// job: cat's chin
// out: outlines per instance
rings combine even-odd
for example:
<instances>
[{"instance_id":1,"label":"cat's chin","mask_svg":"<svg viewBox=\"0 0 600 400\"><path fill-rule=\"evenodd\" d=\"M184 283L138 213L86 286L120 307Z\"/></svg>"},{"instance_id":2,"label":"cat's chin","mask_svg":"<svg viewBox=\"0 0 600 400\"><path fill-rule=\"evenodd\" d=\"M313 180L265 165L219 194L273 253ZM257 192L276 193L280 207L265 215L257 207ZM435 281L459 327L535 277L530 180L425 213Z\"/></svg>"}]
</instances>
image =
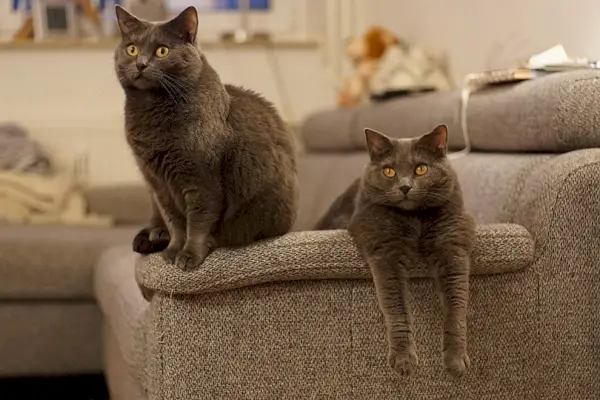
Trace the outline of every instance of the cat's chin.
<instances>
[{"instance_id":1,"label":"cat's chin","mask_svg":"<svg viewBox=\"0 0 600 400\"><path fill-rule=\"evenodd\" d=\"M396 208L405 211L412 211L419 210L423 208L419 202L412 200L404 198L405 199L397 199L391 200L391 199L376 203L384 206Z\"/></svg>"},{"instance_id":2,"label":"cat's chin","mask_svg":"<svg viewBox=\"0 0 600 400\"><path fill-rule=\"evenodd\" d=\"M125 89L148 90L159 88L160 84L154 80L146 77L142 75L139 75L135 77L128 77L125 79L119 79Z\"/></svg>"},{"instance_id":3,"label":"cat's chin","mask_svg":"<svg viewBox=\"0 0 600 400\"><path fill-rule=\"evenodd\" d=\"M145 90L154 89L160 86L156 81L147 78L143 76L140 76L130 81L131 85L135 88L141 90Z\"/></svg>"},{"instance_id":4,"label":"cat's chin","mask_svg":"<svg viewBox=\"0 0 600 400\"><path fill-rule=\"evenodd\" d=\"M407 211L413 211L418 210L422 208L419 203L416 202L412 200L406 199L399 201L394 206L398 208Z\"/></svg>"}]
</instances>

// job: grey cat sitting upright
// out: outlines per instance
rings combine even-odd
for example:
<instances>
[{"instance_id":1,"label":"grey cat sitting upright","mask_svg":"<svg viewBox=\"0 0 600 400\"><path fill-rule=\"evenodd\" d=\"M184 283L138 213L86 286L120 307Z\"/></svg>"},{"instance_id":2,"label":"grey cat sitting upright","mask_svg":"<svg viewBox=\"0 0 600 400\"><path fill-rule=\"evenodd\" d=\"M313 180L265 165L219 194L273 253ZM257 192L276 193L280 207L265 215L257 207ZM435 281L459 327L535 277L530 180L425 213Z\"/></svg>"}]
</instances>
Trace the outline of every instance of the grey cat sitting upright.
<instances>
[{"instance_id":1,"label":"grey cat sitting upright","mask_svg":"<svg viewBox=\"0 0 600 400\"><path fill-rule=\"evenodd\" d=\"M116 13L123 40L115 52L115 65L117 76L126 96L125 109L126 136L140 170L150 187L154 202L154 211L149 225L138 233L133 242L134 251L146 254L161 251L165 259L183 269L199 267L213 247L245 245L258 240L285 234L290 230L296 217L298 194L294 140L271 103L255 93L238 87L222 84L219 77L196 45L198 18L196 9L190 6L169 22L151 22L139 20L117 5Z\"/></svg>"},{"instance_id":2,"label":"grey cat sitting upright","mask_svg":"<svg viewBox=\"0 0 600 400\"><path fill-rule=\"evenodd\" d=\"M393 139L371 129L365 130L370 159L362 178L354 182L334 203L317 224L316 229L348 229L363 257L371 268L379 305L386 324L389 349L388 358L391 367L400 374L408 375L418 363L409 303L407 270L421 265L430 270L436 281L444 315L443 332L443 360L447 370L454 375L463 375L470 363L467 351L467 315L470 257L475 237L475 222L464 210L462 194L456 174L446 157L447 145L447 127L441 124L431 132L415 139Z\"/></svg>"}]
</instances>

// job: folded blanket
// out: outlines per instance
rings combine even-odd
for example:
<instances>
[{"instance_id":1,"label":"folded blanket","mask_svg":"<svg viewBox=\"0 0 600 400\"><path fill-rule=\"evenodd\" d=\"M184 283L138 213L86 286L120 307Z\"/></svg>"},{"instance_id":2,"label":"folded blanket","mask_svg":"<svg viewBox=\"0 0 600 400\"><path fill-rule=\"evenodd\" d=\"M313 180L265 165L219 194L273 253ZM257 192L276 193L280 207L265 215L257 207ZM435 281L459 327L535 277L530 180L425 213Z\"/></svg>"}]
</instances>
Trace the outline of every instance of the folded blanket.
<instances>
[{"instance_id":1,"label":"folded blanket","mask_svg":"<svg viewBox=\"0 0 600 400\"><path fill-rule=\"evenodd\" d=\"M88 213L83 190L76 180L70 174L41 175L32 173L8 171L0 171L0 222L16 224L52 224L105 227L113 224L112 218Z\"/></svg>"}]
</instances>

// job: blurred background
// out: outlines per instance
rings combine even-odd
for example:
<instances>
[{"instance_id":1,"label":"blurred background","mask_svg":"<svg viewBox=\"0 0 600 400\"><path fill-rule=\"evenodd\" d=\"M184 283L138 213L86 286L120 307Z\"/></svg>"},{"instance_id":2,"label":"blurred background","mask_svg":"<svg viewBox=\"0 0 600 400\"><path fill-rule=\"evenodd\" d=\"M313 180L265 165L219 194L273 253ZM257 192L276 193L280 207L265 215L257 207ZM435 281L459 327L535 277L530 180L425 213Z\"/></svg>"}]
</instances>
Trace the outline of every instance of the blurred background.
<instances>
[{"instance_id":1,"label":"blurred background","mask_svg":"<svg viewBox=\"0 0 600 400\"><path fill-rule=\"evenodd\" d=\"M355 72L348 53L351 38L362 37L371 27L378 26L389 30L403 43L426 46L434 54L445 58L452 83L459 86L466 73L506 67L557 44L562 44L571 55L594 58L600 54L599 14L600 3L590 0L557 1L550 6L545 0L518 1L460 0L449 2L434 0L273 0L251 1L249 16L241 16L238 1L192 0L120 0L121 4L140 16L168 18L188 5L196 5L201 12L199 34L201 46L225 82L239 84L261 92L276 105L290 123L297 124L312 112L337 106L343 78L351 77ZM53 13L52 6L62 1L0 0L0 121L18 124L45 147L59 165L69 164L77 154L88 153L90 181L100 184L140 179L123 140L122 120L123 94L113 73L112 54L115 45L113 0L74 1L75 18ZM233 46L220 41L242 27L252 33L269 35L268 43L249 43ZM26 29L31 17L35 27L46 11L56 18L59 29L30 32ZM60 31L60 26L71 32L71 36ZM87 10L86 2L94 11Z\"/></svg>"},{"instance_id":2,"label":"blurred background","mask_svg":"<svg viewBox=\"0 0 600 400\"><path fill-rule=\"evenodd\" d=\"M349 134L345 125L335 139L327 140L335 121L359 121L344 110L372 106L376 102L428 91L455 91L452 98L441 96L440 102L458 100L467 74L521 67L531 61L530 56L552 49L538 64L580 60L586 65L600 57L600 2L596 0L503 0L118 0L0 0L0 235L0 378L92 374L91 381L78 381L84 395L54 398L107 399L103 370L102 318L92 286L93 270L105 248L121 244L129 255L131 240L150 215L148 195L125 140L123 124L124 95L114 74L113 51L119 40L113 6L118 3L140 18L166 21L191 4L199 9L199 45L224 81L256 90L273 102L291 128L300 133L304 122L313 115L335 110L341 111L310 133L318 151L357 149L363 132ZM38 399L56 380L16 381L0 379L0 399L27 398L26 389L34 389ZM371 121L385 118L390 125L399 124L393 106L382 113L374 112ZM595 102L584 96L585 112L573 112L575 121L582 115L594 119ZM316 218L318 207L325 209L325 199L317 208L308 198L301 213ZM314 192L338 190L324 180L314 184ZM363 150L352 161L358 172L366 155ZM516 109L514 123L523 123L521 109ZM529 104L547 96L543 89L537 98L525 98ZM18 391L18 397L6 395L12 390Z\"/></svg>"}]
</instances>

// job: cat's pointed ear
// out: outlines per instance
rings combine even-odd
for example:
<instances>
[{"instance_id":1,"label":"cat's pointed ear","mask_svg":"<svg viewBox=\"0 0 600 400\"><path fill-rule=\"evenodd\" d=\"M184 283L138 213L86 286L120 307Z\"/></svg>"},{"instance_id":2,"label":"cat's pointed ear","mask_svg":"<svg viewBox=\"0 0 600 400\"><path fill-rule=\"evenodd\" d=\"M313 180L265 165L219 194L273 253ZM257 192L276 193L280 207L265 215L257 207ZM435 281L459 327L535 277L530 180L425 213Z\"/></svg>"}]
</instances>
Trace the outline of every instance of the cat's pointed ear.
<instances>
[{"instance_id":1,"label":"cat's pointed ear","mask_svg":"<svg viewBox=\"0 0 600 400\"><path fill-rule=\"evenodd\" d=\"M374 160L382 157L388 154L393 148L393 143L391 139L387 136L375 130L369 128L365 128L364 130L367 146L369 153L371 159Z\"/></svg>"},{"instance_id":2,"label":"cat's pointed ear","mask_svg":"<svg viewBox=\"0 0 600 400\"><path fill-rule=\"evenodd\" d=\"M198 28L198 14L197 10L194 6L190 6L185 9L177 16L175 18L168 22L169 27L182 39L183 39L190 43L194 44L196 41L197 32Z\"/></svg>"},{"instance_id":3,"label":"cat's pointed ear","mask_svg":"<svg viewBox=\"0 0 600 400\"><path fill-rule=\"evenodd\" d=\"M447 151L448 143L448 129L446 125L442 124L433 129L432 131L420 137L418 141L419 145L436 154L442 157L446 155Z\"/></svg>"},{"instance_id":4,"label":"cat's pointed ear","mask_svg":"<svg viewBox=\"0 0 600 400\"><path fill-rule=\"evenodd\" d=\"M123 37L128 37L131 33L144 27L144 23L137 18L122 7L118 5L115 5L115 12L119 28Z\"/></svg>"}]
</instances>

